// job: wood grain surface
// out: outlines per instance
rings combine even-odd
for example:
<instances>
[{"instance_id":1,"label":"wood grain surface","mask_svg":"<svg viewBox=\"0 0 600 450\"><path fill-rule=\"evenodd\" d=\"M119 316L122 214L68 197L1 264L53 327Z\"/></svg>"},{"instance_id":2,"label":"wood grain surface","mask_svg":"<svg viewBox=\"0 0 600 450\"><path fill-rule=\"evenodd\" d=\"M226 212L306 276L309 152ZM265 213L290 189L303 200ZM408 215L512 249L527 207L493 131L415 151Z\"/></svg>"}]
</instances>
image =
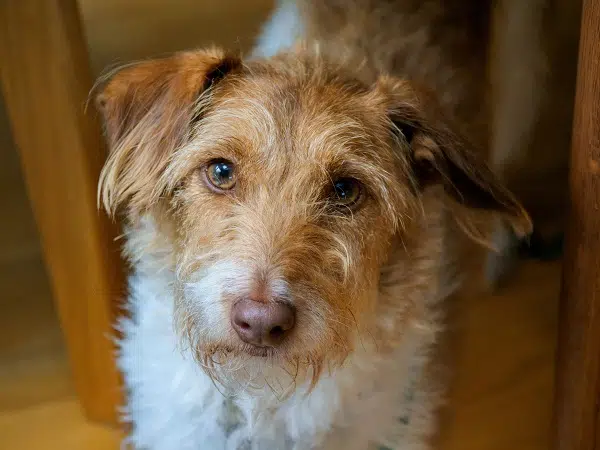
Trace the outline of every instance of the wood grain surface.
<instances>
[{"instance_id":1,"label":"wood grain surface","mask_svg":"<svg viewBox=\"0 0 600 450\"><path fill-rule=\"evenodd\" d=\"M600 226L600 0L584 0L583 10L570 174L570 197L569 226L564 266L560 313L560 326L555 407L554 446L555 450L600 450Z\"/></svg>"},{"instance_id":2,"label":"wood grain surface","mask_svg":"<svg viewBox=\"0 0 600 450\"><path fill-rule=\"evenodd\" d=\"M4 98L11 124L13 137L20 154L23 174L39 231L57 308L68 347L77 392L89 417L97 420L114 422L120 397L119 376L113 360L114 350L112 340L113 307L121 292L120 259L113 243L114 227L97 211L95 193L98 174L105 156L100 129L92 114L84 114L86 99L92 83L85 43L80 24L76 0L5 0L0 3L0 73Z\"/></svg>"}]
</instances>

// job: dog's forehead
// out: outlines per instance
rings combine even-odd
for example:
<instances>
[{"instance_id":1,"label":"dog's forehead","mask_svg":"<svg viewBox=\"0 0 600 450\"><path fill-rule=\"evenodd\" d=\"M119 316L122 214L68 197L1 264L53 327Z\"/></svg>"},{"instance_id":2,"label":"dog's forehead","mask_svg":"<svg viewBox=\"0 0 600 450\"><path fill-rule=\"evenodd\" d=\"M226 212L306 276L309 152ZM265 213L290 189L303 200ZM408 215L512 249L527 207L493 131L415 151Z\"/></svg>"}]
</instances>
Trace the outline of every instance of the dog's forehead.
<instances>
[{"instance_id":1,"label":"dog's forehead","mask_svg":"<svg viewBox=\"0 0 600 450\"><path fill-rule=\"evenodd\" d=\"M389 138L389 130L384 111L373 100L369 91L359 85L306 76L302 77L262 74L238 79L219 96L209 118L205 122L206 133L218 140L243 147L243 157L256 156L288 163L294 160L313 161L319 164L339 163L343 160L381 158L385 141Z\"/></svg>"}]
</instances>

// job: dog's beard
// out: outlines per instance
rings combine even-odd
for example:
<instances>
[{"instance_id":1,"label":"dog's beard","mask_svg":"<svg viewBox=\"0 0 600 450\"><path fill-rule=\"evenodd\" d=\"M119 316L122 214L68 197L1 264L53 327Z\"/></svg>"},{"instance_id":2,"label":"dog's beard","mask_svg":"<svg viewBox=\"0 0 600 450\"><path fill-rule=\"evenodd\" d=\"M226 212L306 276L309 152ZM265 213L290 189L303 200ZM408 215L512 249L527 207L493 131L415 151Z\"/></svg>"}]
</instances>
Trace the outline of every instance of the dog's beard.
<instances>
[{"instance_id":1,"label":"dog's beard","mask_svg":"<svg viewBox=\"0 0 600 450\"><path fill-rule=\"evenodd\" d=\"M290 356L280 355L275 351L270 351L268 356L254 356L241 349L234 350L216 346L195 346L194 357L207 375L216 383L226 390L234 392L243 392L255 395L269 392L279 399L283 399L298 391L310 391L321 377L324 362L321 358L306 356Z\"/></svg>"},{"instance_id":2,"label":"dog's beard","mask_svg":"<svg viewBox=\"0 0 600 450\"><path fill-rule=\"evenodd\" d=\"M311 391L322 376L326 373L330 373L342 364L350 350L345 346L341 352L328 347L325 351L310 351L305 347L297 352L291 349L269 348L263 354L257 355L255 347L235 340L231 342L226 340L209 338L206 334L206 328L195 322L193 315L180 314L176 314L177 328L179 332L181 349L185 354L192 356L200 367L224 392L235 393L243 392L253 395L260 395L269 392L279 399L283 399L294 393Z\"/></svg>"},{"instance_id":3,"label":"dog's beard","mask_svg":"<svg viewBox=\"0 0 600 450\"><path fill-rule=\"evenodd\" d=\"M315 352L304 351L300 354L294 354L290 350L269 348L263 352L249 344L233 339L232 341L216 338L210 334L197 315L191 315L183 309L176 308L175 325L180 337L180 350L193 358L204 372L219 386L225 391L234 393L242 391L251 394L259 394L268 391L279 398L284 398L301 389L311 390L322 375L324 366L332 367L332 355L322 355Z\"/></svg>"}]
</instances>

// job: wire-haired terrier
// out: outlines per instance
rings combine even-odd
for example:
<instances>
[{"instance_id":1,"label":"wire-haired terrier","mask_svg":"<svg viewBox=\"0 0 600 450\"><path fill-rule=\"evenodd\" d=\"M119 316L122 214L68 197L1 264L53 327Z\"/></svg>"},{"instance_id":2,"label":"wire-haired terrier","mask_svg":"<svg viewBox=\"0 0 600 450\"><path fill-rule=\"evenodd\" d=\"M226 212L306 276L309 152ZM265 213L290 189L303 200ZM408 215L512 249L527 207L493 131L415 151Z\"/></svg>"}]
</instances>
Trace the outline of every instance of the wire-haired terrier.
<instances>
[{"instance_id":1,"label":"wire-haired terrier","mask_svg":"<svg viewBox=\"0 0 600 450\"><path fill-rule=\"evenodd\" d=\"M134 268L130 280L129 317L121 322L124 334L119 362L128 388L127 420L133 425L129 441L135 448L156 450L241 449L388 449L418 450L427 448L442 394L433 372L433 353L443 317L443 303L456 286L453 244L462 230L477 240L478 218L500 218L524 235L531 227L527 213L485 164L487 156L478 149L483 111L475 101L483 97L479 69L468 59L460 62L471 71L453 72L445 61L464 39L474 39L478 27L464 28L456 39L432 33L419 55L410 45L400 46L402 33L383 49L380 38L400 32L389 24L403 9L388 2L350 1L353 6L378 2L387 13L362 5L363 16L353 16L353 27L336 27L340 42L310 37L327 28L322 14L334 14L336 1L300 2L325 11L305 11L302 27L295 4L284 3L277 19L308 42L274 55L255 55L246 61L217 49L192 51L130 65L107 77L96 100L104 118L111 151L100 180L100 198L108 212L122 211L126 219L126 254ZM370 29L368 19L379 23L381 30ZM449 49L447 54L426 49ZM436 38L446 47L434 47Z\"/></svg>"}]
</instances>

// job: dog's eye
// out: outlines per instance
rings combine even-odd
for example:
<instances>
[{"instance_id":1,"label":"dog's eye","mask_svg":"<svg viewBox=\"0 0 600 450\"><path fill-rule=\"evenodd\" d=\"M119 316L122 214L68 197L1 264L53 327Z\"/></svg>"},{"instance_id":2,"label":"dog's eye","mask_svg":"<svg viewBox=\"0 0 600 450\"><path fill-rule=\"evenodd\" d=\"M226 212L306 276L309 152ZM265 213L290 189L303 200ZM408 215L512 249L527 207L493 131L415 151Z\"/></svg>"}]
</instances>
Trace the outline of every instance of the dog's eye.
<instances>
[{"instance_id":1,"label":"dog's eye","mask_svg":"<svg viewBox=\"0 0 600 450\"><path fill-rule=\"evenodd\" d=\"M349 207L355 206L360 200L362 196L362 186L358 180L351 178L341 178L334 181L333 186L333 195L335 203L338 205Z\"/></svg>"},{"instance_id":2,"label":"dog's eye","mask_svg":"<svg viewBox=\"0 0 600 450\"><path fill-rule=\"evenodd\" d=\"M221 191L231 189L235 186L236 180L234 165L230 161L222 160L211 162L205 169L206 178L211 187Z\"/></svg>"}]
</instances>

